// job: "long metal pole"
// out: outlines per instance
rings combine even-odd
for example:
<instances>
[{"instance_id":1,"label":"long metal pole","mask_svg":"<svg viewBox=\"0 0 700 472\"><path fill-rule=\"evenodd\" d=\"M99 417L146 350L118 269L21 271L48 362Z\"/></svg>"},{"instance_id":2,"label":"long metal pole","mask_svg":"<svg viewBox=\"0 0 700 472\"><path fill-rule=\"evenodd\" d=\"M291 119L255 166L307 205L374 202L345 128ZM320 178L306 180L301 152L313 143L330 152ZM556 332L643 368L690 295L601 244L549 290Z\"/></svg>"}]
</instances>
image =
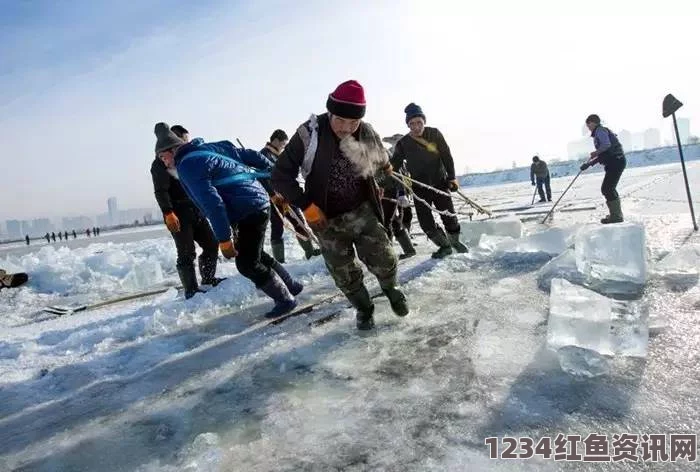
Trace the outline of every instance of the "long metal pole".
<instances>
[{"instance_id":1,"label":"long metal pole","mask_svg":"<svg viewBox=\"0 0 700 472\"><path fill-rule=\"evenodd\" d=\"M680 157L687 195L690 210L693 223L694 230L698 232L698 225L695 217L691 194L684 160L683 152L678 129L676 117L675 113L672 113L673 121Z\"/></svg>"},{"instance_id":2,"label":"long metal pole","mask_svg":"<svg viewBox=\"0 0 700 472\"><path fill-rule=\"evenodd\" d=\"M560 201L580 175L584 171L580 170L579 170L578 174L577 174L565 190L560 196L551 209L544 218L541 223L543 225L553 212L556 207Z\"/></svg>"}]
</instances>

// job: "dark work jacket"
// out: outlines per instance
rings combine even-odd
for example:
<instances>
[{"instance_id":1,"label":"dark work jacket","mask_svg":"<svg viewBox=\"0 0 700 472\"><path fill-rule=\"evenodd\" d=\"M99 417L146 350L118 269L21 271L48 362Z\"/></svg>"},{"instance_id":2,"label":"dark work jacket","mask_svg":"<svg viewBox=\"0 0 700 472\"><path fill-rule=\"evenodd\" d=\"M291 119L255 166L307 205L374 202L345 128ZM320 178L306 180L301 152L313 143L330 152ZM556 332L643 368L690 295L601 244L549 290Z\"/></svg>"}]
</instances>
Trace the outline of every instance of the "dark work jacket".
<instances>
[{"instance_id":1,"label":"dark work jacket","mask_svg":"<svg viewBox=\"0 0 700 472\"><path fill-rule=\"evenodd\" d=\"M594 129L591 136L595 139L595 131L599 128L601 128L607 132L609 137L611 146L605 151L598 156L598 162L604 166L615 164L617 160L625 158L625 156L623 148L616 134L607 128L599 125L596 129Z\"/></svg>"},{"instance_id":2,"label":"dark work jacket","mask_svg":"<svg viewBox=\"0 0 700 472\"><path fill-rule=\"evenodd\" d=\"M305 147L298 130L291 138L285 149L279 157L272 171L272 184L274 189L290 201L292 205L305 210L313 203L327 214L329 172L331 160L338 150L338 142L330 125L329 115L325 113L318 116L318 145L311 171L305 180L305 185L303 190L297 180L305 153ZM366 179L368 198L379 221L383 221L383 214L378 192L378 184L372 175ZM379 137L368 123L363 122L353 136L367 145L379 146L384 150ZM309 125L308 121L300 126L308 129Z\"/></svg>"},{"instance_id":3,"label":"dark work jacket","mask_svg":"<svg viewBox=\"0 0 700 472\"><path fill-rule=\"evenodd\" d=\"M186 218L191 215L194 218L199 218L200 214L195 205L187 195L179 180L172 176L168 171L165 165L161 160L156 158L153 162L151 168L151 172L154 188L155 197L161 210L164 215L172 211L180 218Z\"/></svg>"},{"instance_id":4,"label":"dark work jacket","mask_svg":"<svg viewBox=\"0 0 700 472\"><path fill-rule=\"evenodd\" d=\"M412 178L428 185L446 187L447 181L456 179L454 164L450 149L441 133L437 128L425 127L422 138L435 145L437 152L432 152L409 135L404 136L396 145L391 161L393 168L398 170L405 160L406 167Z\"/></svg>"}]
</instances>

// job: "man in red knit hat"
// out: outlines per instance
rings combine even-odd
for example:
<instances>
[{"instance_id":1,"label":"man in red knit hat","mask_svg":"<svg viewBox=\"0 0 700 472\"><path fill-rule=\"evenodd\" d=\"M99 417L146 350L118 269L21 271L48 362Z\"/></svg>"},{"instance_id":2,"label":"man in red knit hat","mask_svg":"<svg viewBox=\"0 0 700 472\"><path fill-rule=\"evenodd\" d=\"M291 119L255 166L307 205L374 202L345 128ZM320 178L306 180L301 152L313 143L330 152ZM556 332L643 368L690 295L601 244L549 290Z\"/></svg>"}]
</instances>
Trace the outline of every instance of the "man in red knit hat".
<instances>
[{"instance_id":1,"label":"man in red knit hat","mask_svg":"<svg viewBox=\"0 0 700 472\"><path fill-rule=\"evenodd\" d=\"M409 310L405 296L397 287L397 259L386 231L382 224L383 218L378 187L374 177L377 172L391 172L388 156L379 136L369 124L362 121L366 108L364 90L358 82L351 80L341 84L328 97L326 105L328 112L311 118L299 127L278 159L272 172L272 183L275 190L294 205L302 209L309 224L318 237L326 265L336 284L356 309L358 329L367 330L374 326L374 306L363 280L363 273L355 256L355 249L359 258L377 278L395 313L399 316L406 316ZM300 171L305 181L305 189L301 188L297 180Z\"/></svg>"}]
</instances>

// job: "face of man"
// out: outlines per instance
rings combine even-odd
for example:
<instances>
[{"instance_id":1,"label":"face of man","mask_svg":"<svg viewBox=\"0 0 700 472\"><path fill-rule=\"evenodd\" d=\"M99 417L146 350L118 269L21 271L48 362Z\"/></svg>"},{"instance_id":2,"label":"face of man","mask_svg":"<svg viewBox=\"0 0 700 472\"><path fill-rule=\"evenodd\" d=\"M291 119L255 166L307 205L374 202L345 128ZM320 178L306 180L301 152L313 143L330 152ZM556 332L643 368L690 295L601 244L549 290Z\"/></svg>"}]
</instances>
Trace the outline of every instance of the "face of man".
<instances>
[{"instance_id":1,"label":"face of man","mask_svg":"<svg viewBox=\"0 0 700 472\"><path fill-rule=\"evenodd\" d=\"M359 119L352 119L342 118L335 115L331 115L330 125L333 131L339 139L343 139L355 133L360 126L361 120Z\"/></svg>"},{"instance_id":2,"label":"face of man","mask_svg":"<svg viewBox=\"0 0 700 472\"><path fill-rule=\"evenodd\" d=\"M593 122L586 122L586 126L588 127L589 131L593 132L597 126L597 124Z\"/></svg>"},{"instance_id":3,"label":"face of man","mask_svg":"<svg viewBox=\"0 0 700 472\"><path fill-rule=\"evenodd\" d=\"M288 140L283 140L275 139L270 143L280 152L282 152L287 144Z\"/></svg>"},{"instance_id":4,"label":"face of man","mask_svg":"<svg viewBox=\"0 0 700 472\"><path fill-rule=\"evenodd\" d=\"M175 168L174 157L175 153L173 149L163 151L159 152L158 156L160 160L164 163L167 168L171 169Z\"/></svg>"},{"instance_id":5,"label":"face of man","mask_svg":"<svg viewBox=\"0 0 700 472\"><path fill-rule=\"evenodd\" d=\"M425 120L421 117L414 117L409 120L408 125L410 130L410 134L417 137L422 136L424 130L425 124Z\"/></svg>"}]
</instances>

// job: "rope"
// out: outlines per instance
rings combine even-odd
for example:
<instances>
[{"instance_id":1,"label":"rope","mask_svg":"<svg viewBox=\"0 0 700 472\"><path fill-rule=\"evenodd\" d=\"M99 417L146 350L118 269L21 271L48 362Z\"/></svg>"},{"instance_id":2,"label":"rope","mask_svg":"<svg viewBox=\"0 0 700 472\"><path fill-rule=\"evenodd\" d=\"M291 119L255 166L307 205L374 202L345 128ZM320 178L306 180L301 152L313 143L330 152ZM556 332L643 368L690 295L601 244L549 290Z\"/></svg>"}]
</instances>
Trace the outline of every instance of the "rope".
<instances>
[{"instance_id":1,"label":"rope","mask_svg":"<svg viewBox=\"0 0 700 472\"><path fill-rule=\"evenodd\" d=\"M288 220L283 214L277 206L273 203L272 205L275 210L286 228L294 233L296 237L301 239L308 242L310 238L301 234L297 232L295 227Z\"/></svg>"},{"instance_id":2,"label":"rope","mask_svg":"<svg viewBox=\"0 0 700 472\"><path fill-rule=\"evenodd\" d=\"M428 185L404 175L393 171L391 177L398 181L399 181L399 177L419 186L431 190L440 195L446 196L452 199L453 197L452 193L444 191ZM491 215L490 211L482 207L470 199L458 189L455 193L466 203L470 205L480 213ZM399 182L410 191L410 187L402 180ZM417 198L415 193L412 195ZM423 201L421 202L425 204L427 202Z\"/></svg>"},{"instance_id":3,"label":"rope","mask_svg":"<svg viewBox=\"0 0 700 472\"><path fill-rule=\"evenodd\" d=\"M414 193L412 195L415 200L423 204L427 207L432 211L442 216L454 217L457 218L459 214L455 213L452 213L446 210L438 210L433 207L430 203L422 199ZM389 176L404 186L406 185L403 180L392 173L393 174ZM446 194L438 190L421 183L420 184L432 189L438 193ZM447 194L446 195L451 197L451 195ZM417 181L413 181L414 183Z\"/></svg>"},{"instance_id":4,"label":"rope","mask_svg":"<svg viewBox=\"0 0 700 472\"><path fill-rule=\"evenodd\" d=\"M320 247L321 245L319 241L313 232L304 219L300 217L293 211L288 211L288 214L306 231L310 240L314 242Z\"/></svg>"}]
</instances>

